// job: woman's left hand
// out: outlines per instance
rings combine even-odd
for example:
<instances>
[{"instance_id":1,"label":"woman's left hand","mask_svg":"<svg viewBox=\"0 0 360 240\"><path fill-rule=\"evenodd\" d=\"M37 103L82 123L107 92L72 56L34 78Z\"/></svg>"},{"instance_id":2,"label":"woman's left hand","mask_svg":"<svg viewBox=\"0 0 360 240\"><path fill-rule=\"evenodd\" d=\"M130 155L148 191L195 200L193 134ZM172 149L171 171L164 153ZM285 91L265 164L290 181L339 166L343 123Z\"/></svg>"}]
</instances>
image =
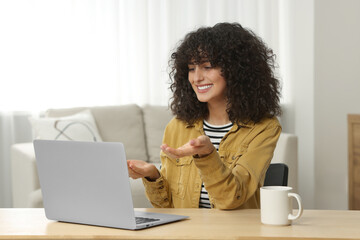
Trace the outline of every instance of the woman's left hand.
<instances>
[{"instance_id":1,"label":"woman's left hand","mask_svg":"<svg viewBox=\"0 0 360 240\"><path fill-rule=\"evenodd\" d=\"M202 135L195 139L190 140L189 142L182 146L176 149L170 147L166 144L161 145L161 149L165 154L174 159L184 157L186 156L199 155L199 157L203 157L208 155L212 153L213 152L215 148L211 142L208 136Z\"/></svg>"}]
</instances>

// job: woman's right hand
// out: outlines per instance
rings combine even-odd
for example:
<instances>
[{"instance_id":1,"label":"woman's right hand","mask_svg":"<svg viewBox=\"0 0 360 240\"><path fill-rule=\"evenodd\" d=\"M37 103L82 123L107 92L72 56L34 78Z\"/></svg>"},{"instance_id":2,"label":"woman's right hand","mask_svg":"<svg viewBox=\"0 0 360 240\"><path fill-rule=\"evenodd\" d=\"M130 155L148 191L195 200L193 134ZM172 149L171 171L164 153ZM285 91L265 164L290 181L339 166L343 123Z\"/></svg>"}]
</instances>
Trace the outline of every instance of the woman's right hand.
<instances>
[{"instance_id":1,"label":"woman's right hand","mask_svg":"<svg viewBox=\"0 0 360 240\"><path fill-rule=\"evenodd\" d=\"M152 181L154 181L160 177L160 174L155 165L151 164L141 160L127 160L128 171L129 173L129 177L136 179L145 177Z\"/></svg>"}]
</instances>

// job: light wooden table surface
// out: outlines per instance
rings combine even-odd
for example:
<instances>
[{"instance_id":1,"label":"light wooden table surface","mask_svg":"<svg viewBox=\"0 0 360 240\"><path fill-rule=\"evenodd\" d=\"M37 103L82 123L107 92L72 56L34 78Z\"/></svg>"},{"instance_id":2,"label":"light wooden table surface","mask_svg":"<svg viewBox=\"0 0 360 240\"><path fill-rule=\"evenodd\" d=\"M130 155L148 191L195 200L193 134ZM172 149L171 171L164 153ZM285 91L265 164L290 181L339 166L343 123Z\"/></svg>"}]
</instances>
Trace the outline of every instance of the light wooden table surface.
<instances>
[{"instance_id":1,"label":"light wooden table surface","mask_svg":"<svg viewBox=\"0 0 360 240\"><path fill-rule=\"evenodd\" d=\"M290 226L271 226L260 224L260 210L242 210L224 211L212 209L136 209L140 211L146 211L187 215L191 217L189 219L177 222L136 231L67 223L52 221L46 219L43 209L9 209L0 209L0 239L281 239L360 239L360 211L309 210L304 210L302 217Z\"/></svg>"}]
</instances>

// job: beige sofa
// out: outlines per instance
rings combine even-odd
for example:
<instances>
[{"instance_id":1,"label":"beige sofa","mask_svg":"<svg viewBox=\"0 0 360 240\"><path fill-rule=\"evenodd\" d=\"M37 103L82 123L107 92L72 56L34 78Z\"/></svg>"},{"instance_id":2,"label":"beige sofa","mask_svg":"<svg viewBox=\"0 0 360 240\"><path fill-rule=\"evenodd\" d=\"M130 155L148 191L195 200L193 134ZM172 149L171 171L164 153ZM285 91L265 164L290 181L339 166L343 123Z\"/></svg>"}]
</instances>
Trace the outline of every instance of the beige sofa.
<instances>
[{"instance_id":1,"label":"beige sofa","mask_svg":"<svg viewBox=\"0 0 360 240\"><path fill-rule=\"evenodd\" d=\"M124 105L120 106L112 106L90 107L91 112L94 117L99 133L103 141L110 141L121 142L125 145L127 159L139 159L154 163L159 167L160 163L160 148L163 132L166 125L172 117L170 112L167 107L146 105L142 107L135 105ZM13 144L11 151L11 163L13 207L42 207L42 199L40 187L38 179L33 146L31 142L29 143ZM279 140L272 162L279 162L286 163L289 167L289 185L297 189L297 137L291 134L282 133ZM134 207L151 207L151 205L145 197L144 188L141 180L131 180L131 184ZM72 108L70 109L51 109L46 112L45 117L60 117L74 114L86 108Z\"/></svg>"}]
</instances>

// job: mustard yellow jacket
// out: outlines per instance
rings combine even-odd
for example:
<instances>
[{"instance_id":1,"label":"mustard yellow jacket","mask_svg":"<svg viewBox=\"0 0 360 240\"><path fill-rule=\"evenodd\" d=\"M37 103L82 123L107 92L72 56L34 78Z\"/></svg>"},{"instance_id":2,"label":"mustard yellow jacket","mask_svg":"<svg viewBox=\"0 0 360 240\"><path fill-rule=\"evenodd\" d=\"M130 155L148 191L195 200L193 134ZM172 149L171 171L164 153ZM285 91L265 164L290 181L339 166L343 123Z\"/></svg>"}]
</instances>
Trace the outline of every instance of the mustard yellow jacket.
<instances>
[{"instance_id":1,"label":"mustard yellow jacket","mask_svg":"<svg viewBox=\"0 0 360 240\"><path fill-rule=\"evenodd\" d=\"M220 144L218 152L216 151L206 157L200 158L189 156L177 159L173 159L161 152L161 158L162 166L160 172L160 178L153 182L148 181L143 177L143 181L146 191L147 196L154 207L183 208L198 208L199 204L201 185L203 181L213 208L224 209L259 208L260 204L260 188L263 184L266 171L271 161L276 144L281 132L281 126L276 118L269 118L255 124L234 124L231 130L225 135ZM190 140L204 134L203 127L203 121L199 121L192 125L190 125L180 120L173 118L166 127L163 139L163 142L174 148L178 148L186 143Z\"/></svg>"}]
</instances>

